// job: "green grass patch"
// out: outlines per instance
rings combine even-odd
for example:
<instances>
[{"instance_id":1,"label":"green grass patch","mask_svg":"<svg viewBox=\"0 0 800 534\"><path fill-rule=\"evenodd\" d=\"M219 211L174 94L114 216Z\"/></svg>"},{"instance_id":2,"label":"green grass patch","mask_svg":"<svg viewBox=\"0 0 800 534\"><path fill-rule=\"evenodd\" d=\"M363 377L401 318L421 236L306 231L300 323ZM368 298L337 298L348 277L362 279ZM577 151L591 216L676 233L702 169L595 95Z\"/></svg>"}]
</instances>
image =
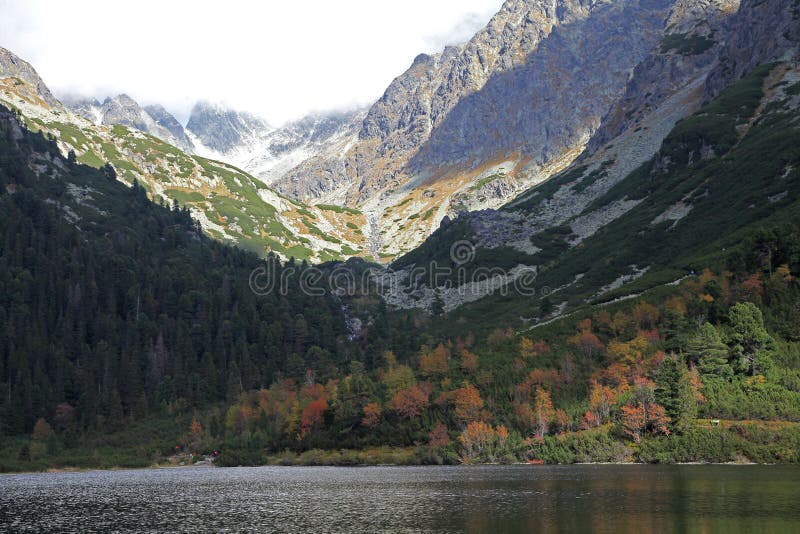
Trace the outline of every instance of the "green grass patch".
<instances>
[{"instance_id":1,"label":"green grass patch","mask_svg":"<svg viewBox=\"0 0 800 534\"><path fill-rule=\"evenodd\" d=\"M469 189L470 191L474 191L482 188L488 184L496 180L501 179L505 177L505 175L501 173L497 173L481 178L474 183Z\"/></svg>"},{"instance_id":2,"label":"green grass patch","mask_svg":"<svg viewBox=\"0 0 800 534\"><path fill-rule=\"evenodd\" d=\"M689 36L682 33L674 33L666 36L663 40L661 46L661 53L666 53L674 50L679 54L687 56L698 55L710 49L716 42L700 35Z\"/></svg>"},{"instance_id":3,"label":"green grass patch","mask_svg":"<svg viewBox=\"0 0 800 534\"><path fill-rule=\"evenodd\" d=\"M326 211L332 211L339 214L346 213L352 215L360 215L363 213L356 209L344 206L325 204L318 204L315 206L319 209Z\"/></svg>"}]
</instances>

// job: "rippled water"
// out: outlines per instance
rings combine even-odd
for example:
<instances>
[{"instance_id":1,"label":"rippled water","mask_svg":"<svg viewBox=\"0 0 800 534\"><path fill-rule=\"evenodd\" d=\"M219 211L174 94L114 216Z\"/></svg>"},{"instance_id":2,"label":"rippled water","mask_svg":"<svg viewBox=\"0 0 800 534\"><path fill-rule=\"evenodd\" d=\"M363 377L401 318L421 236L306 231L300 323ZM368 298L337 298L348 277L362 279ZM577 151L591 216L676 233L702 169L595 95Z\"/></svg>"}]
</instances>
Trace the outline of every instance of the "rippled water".
<instances>
[{"instance_id":1,"label":"rippled water","mask_svg":"<svg viewBox=\"0 0 800 534\"><path fill-rule=\"evenodd\" d=\"M766 466L583 466L387 467L343 468L276 467L215 469L203 468L15 475L0 476L0 531L179 531L406 532L497 532L578 531L613 532L800 532L800 468Z\"/></svg>"}]
</instances>

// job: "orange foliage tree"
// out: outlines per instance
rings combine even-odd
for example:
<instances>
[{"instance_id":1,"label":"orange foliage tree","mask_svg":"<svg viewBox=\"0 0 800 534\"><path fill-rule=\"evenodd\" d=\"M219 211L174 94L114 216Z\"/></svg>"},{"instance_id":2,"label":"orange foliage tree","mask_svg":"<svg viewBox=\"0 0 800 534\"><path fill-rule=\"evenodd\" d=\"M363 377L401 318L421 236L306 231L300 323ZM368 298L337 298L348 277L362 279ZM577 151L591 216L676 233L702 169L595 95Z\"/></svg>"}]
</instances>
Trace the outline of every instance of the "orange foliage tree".
<instances>
[{"instance_id":1,"label":"orange foliage tree","mask_svg":"<svg viewBox=\"0 0 800 534\"><path fill-rule=\"evenodd\" d=\"M496 451L504 446L509 435L507 429L502 425L495 428L485 422L479 421L472 421L459 436L459 441L462 446L462 460L466 463L481 457L485 457L488 461L494 461Z\"/></svg>"},{"instance_id":2,"label":"orange foliage tree","mask_svg":"<svg viewBox=\"0 0 800 534\"><path fill-rule=\"evenodd\" d=\"M555 412L549 391L542 388L537 388L533 407L534 415L534 434L541 440L548 432L550 423L554 420Z\"/></svg>"},{"instance_id":3,"label":"orange foliage tree","mask_svg":"<svg viewBox=\"0 0 800 534\"><path fill-rule=\"evenodd\" d=\"M43 418L39 418L36 422L34 426L32 435L32 439L36 441L42 441L46 440L53 435L53 431L49 423Z\"/></svg>"},{"instance_id":4,"label":"orange foliage tree","mask_svg":"<svg viewBox=\"0 0 800 534\"><path fill-rule=\"evenodd\" d=\"M603 349L604 345L596 335L592 333L592 323L590 319L586 318L579 323L579 332L569 338L567 342L579 349L587 359L591 359L595 354Z\"/></svg>"},{"instance_id":5,"label":"orange foliage tree","mask_svg":"<svg viewBox=\"0 0 800 534\"><path fill-rule=\"evenodd\" d=\"M442 344L438 344L433 350L423 350L420 355L420 367L421 373L425 376L440 376L446 374L449 370L449 361L450 353L449 349Z\"/></svg>"},{"instance_id":6,"label":"orange foliage tree","mask_svg":"<svg viewBox=\"0 0 800 534\"><path fill-rule=\"evenodd\" d=\"M469 373L474 373L478 368L478 356L467 349L463 349L461 352L461 368L464 372Z\"/></svg>"},{"instance_id":7,"label":"orange foliage tree","mask_svg":"<svg viewBox=\"0 0 800 534\"><path fill-rule=\"evenodd\" d=\"M637 443L641 442L641 438L647 423L647 419L643 405L639 404L632 406L628 406L626 405L621 407L622 415L622 423L624 431L628 435Z\"/></svg>"},{"instance_id":8,"label":"orange foliage tree","mask_svg":"<svg viewBox=\"0 0 800 534\"><path fill-rule=\"evenodd\" d=\"M304 406L300 414L299 429L298 436L302 439L318 428L323 422L325 413L329 408L329 391L320 384L317 383L304 386L300 392L300 401Z\"/></svg>"},{"instance_id":9,"label":"orange foliage tree","mask_svg":"<svg viewBox=\"0 0 800 534\"><path fill-rule=\"evenodd\" d=\"M632 389L632 399L627 405L622 407L622 417L621 422L624 430L636 443L640 442L643 435L647 431L669 435L670 431L667 426L671 422L664 408L655 402L655 384L649 379L642 377L635 377Z\"/></svg>"},{"instance_id":10,"label":"orange foliage tree","mask_svg":"<svg viewBox=\"0 0 800 534\"><path fill-rule=\"evenodd\" d=\"M609 417L611 409L616 402L617 394L612 388L600 384L593 380L590 385L589 400L590 407L588 412L584 416L583 423L585 427L599 426Z\"/></svg>"},{"instance_id":11,"label":"orange foliage tree","mask_svg":"<svg viewBox=\"0 0 800 534\"><path fill-rule=\"evenodd\" d=\"M363 417L361 421L362 425L368 428L374 428L379 423L381 414L381 407L379 403L375 402L367 403L363 408Z\"/></svg>"},{"instance_id":12,"label":"orange foliage tree","mask_svg":"<svg viewBox=\"0 0 800 534\"><path fill-rule=\"evenodd\" d=\"M618 361L630 365L641 362L645 357L650 345L649 340L645 337L640 335L628 342L610 341L606 350L608 355L613 361Z\"/></svg>"},{"instance_id":13,"label":"orange foliage tree","mask_svg":"<svg viewBox=\"0 0 800 534\"><path fill-rule=\"evenodd\" d=\"M327 398L319 398L312 401L306 405L302 412L300 424L300 439L304 438L321 425L324 419L324 415L328 408Z\"/></svg>"},{"instance_id":14,"label":"orange foliage tree","mask_svg":"<svg viewBox=\"0 0 800 534\"><path fill-rule=\"evenodd\" d=\"M457 420L463 424L480 419L482 416L482 410L484 406L484 402L480 395L479 391L471 384L466 383L464 387L455 390L450 393L451 402L454 408L454 414Z\"/></svg>"},{"instance_id":15,"label":"orange foliage tree","mask_svg":"<svg viewBox=\"0 0 800 534\"><path fill-rule=\"evenodd\" d=\"M407 420L418 417L428 406L431 389L428 384L420 384L398 391L390 400L387 405L389 409L394 411Z\"/></svg>"}]
</instances>

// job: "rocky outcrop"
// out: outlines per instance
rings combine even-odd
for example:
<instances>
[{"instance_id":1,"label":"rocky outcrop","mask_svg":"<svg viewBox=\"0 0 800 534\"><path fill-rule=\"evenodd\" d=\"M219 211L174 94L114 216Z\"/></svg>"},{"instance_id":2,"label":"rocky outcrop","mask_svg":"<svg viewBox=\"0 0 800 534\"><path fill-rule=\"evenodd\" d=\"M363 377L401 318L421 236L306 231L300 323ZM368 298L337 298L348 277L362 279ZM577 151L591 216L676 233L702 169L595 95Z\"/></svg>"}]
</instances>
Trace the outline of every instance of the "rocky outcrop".
<instances>
[{"instance_id":1,"label":"rocky outcrop","mask_svg":"<svg viewBox=\"0 0 800 534\"><path fill-rule=\"evenodd\" d=\"M725 45L720 55L719 63L708 77L705 95L706 100L711 99L723 89L746 74L757 65L778 60L797 60L800 41L800 5L797 1L787 0L742 0L741 6L733 20Z\"/></svg>"},{"instance_id":2,"label":"rocky outcrop","mask_svg":"<svg viewBox=\"0 0 800 534\"><path fill-rule=\"evenodd\" d=\"M69 94L59 96L61 103L73 112L97 125L103 124L103 116L101 110L103 104L95 98L81 96Z\"/></svg>"},{"instance_id":3,"label":"rocky outcrop","mask_svg":"<svg viewBox=\"0 0 800 534\"><path fill-rule=\"evenodd\" d=\"M634 127L669 97L699 78L705 77L716 64L732 19L738 7L738 0L679 0L673 6L666 22L663 39L634 70L623 95L603 119L600 127L588 144L583 159L590 156L628 128ZM687 115L696 109L697 103L685 106Z\"/></svg>"},{"instance_id":4,"label":"rocky outcrop","mask_svg":"<svg viewBox=\"0 0 800 534\"><path fill-rule=\"evenodd\" d=\"M106 99L101 106L102 124L107 125L113 125L117 124L127 126L152 135L180 148L186 152L191 153L194 147L185 132L176 119L161 106L151 106L149 111L142 107L134 100L127 95L122 94L115 97Z\"/></svg>"},{"instance_id":5,"label":"rocky outcrop","mask_svg":"<svg viewBox=\"0 0 800 534\"><path fill-rule=\"evenodd\" d=\"M411 173L440 172L441 168L455 166L461 169L472 169L495 157L527 159L526 168L540 169L574 147L584 145L600 124L602 117L622 93L632 70L662 38L664 16L669 2L631 2L596 4L587 14L568 5L563 16L521 66L492 75L482 89L461 99L408 164Z\"/></svg>"},{"instance_id":6,"label":"rocky outcrop","mask_svg":"<svg viewBox=\"0 0 800 534\"><path fill-rule=\"evenodd\" d=\"M526 189L563 169L579 156L612 107L624 93L632 72L662 42L675 0L624 0L609 2L554 0L508 0L485 28L464 45L446 48L441 54L418 56L407 72L395 79L364 119L357 141L345 151L338 147L306 160L273 185L293 198L335 201L361 208L376 221L383 253L397 253L414 247L437 227L443 216L476 209L497 208Z\"/></svg>"},{"instance_id":7,"label":"rocky outcrop","mask_svg":"<svg viewBox=\"0 0 800 534\"><path fill-rule=\"evenodd\" d=\"M49 105L55 107L61 107L58 101L52 94L48 88L31 65L6 49L0 47L0 78L9 78L14 77L23 82L27 82L28 86L34 89L34 94Z\"/></svg>"},{"instance_id":8,"label":"rocky outcrop","mask_svg":"<svg viewBox=\"0 0 800 534\"><path fill-rule=\"evenodd\" d=\"M248 113L236 111L219 105L206 102L198 102L193 108L186 126L186 130L196 137L204 148L221 155L228 155L242 153L252 153L253 146L259 146L264 136L274 130L265 120Z\"/></svg>"},{"instance_id":9,"label":"rocky outcrop","mask_svg":"<svg viewBox=\"0 0 800 534\"><path fill-rule=\"evenodd\" d=\"M332 150L335 146L345 151L347 146L355 142L365 114L364 109L344 112L315 113L296 121L290 122L266 135L258 149L254 151L254 155L241 162L241 167L270 184L281 178L290 170L306 160L325 150Z\"/></svg>"},{"instance_id":10,"label":"rocky outcrop","mask_svg":"<svg viewBox=\"0 0 800 534\"><path fill-rule=\"evenodd\" d=\"M193 153L194 146L181 125L174 116L161 106L157 105L142 107L133 99L124 93L112 98L106 98L102 104L97 99L73 95L62 95L61 102L71 111L97 125L123 125L151 135L177 147L189 154Z\"/></svg>"},{"instance_id":11,"label":"rocky outcrop","mask_svg":"<svg viewBox=\"0 0 800 534\"><path fill-rule=\"evenodd\" d=\"M419 55L408 70L392 82L380 100L371 107L359 133L359 142L345 154L331 153L310 160L289 173L285 182L289 185L275 184L288 194L298 197L322 194L343 186L348 188L348 199L354 204L365 200L377 190L391 183L405 181L400 172L463 97L480 90L493 75L524 65L528 56L551 31L555 25L586 14L593 3L558 0L540 1L508 0L485 28L463 46L446 48L442 53L434 55Z\"/></svg>"},{"instance_id":12,"label":"rocky outcrop","mask_svg":"<svg viewBox=\"0 0 800 534\"><path fill-rule=\"evenodd\" d=\"M154 120L157 125L167 131L171 135L172 141L165 139L168 142L177 146L187 152L193 152L194 146L183 127L174 116L167 111L162 105L149 105L144 107L144 111Z\"/></svg>"}]
</instances>

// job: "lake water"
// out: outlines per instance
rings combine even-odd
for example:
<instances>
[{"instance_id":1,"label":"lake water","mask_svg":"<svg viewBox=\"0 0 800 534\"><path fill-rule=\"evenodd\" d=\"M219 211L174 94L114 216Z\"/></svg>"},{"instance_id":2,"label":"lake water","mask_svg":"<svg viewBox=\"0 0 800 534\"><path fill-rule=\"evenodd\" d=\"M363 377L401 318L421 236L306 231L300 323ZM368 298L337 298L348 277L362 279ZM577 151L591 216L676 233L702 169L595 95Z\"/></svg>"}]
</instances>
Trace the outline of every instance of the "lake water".
<instances>
[{"instance_id":1,"label":"lake water","mask_svg":"<svg viewBox=\"0 0 800 534\"><path fill-rule=\"evenodd\" d=\"M0 475L0 531L69 531L92 532L123 531L163 531L400 532L637 532L722 532L726 534L765 532L800 532L800 468L780 466L699 466L583 465L571 466L389 467L338 468L330 467L199 468L17 475Z\"/></svg>"}]
</instances>

